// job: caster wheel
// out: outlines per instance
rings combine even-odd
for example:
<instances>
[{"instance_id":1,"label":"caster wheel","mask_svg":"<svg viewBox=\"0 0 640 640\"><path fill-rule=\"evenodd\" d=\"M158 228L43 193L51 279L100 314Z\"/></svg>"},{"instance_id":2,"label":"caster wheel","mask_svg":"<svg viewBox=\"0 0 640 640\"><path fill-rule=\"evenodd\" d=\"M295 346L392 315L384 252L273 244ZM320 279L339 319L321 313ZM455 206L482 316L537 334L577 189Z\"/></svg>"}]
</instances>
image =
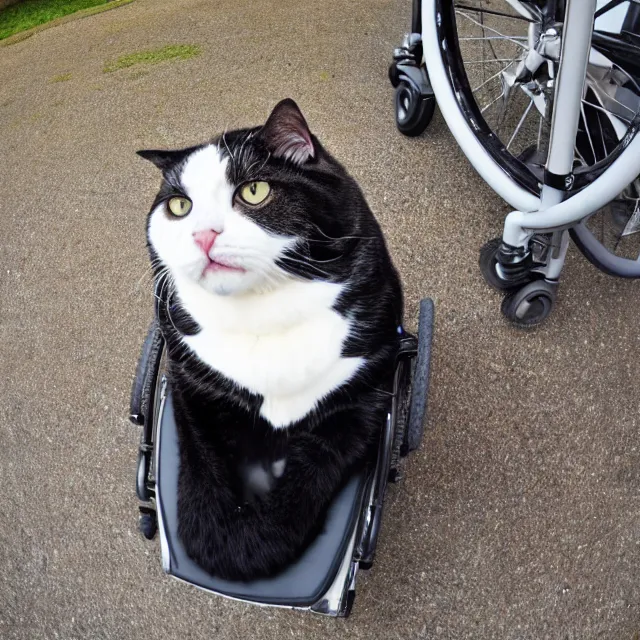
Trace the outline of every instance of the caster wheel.
<instances>
[{"instance_id":1,"label":"caster wheel","mask_svg":"<svg viewBox=\"0 0 640 640\"><path fill-rule=\"evenodd\" d=\"M417 136L423 133L431 121L435 110L436 102L435 97L423 98L420 93L405 81L401 81L396 88L395 99L395 114L397 127L400 132L405 135L411 137Z\"/></svg>"},{"instance_id":2,"label":"caster wheel","mask_svg":"<svg viewBox=\"0 0 640 640\"><path fill-rule=\"evenodd\" d=\"M536 326L543 322L551 314L556 298L557 284L542 280L536 280L517 290L506 295L502 303L501 309L503 314L510 322L519 327L528 328Z\"/></svg>"},{"instance_id":3,"label":"caster wheel","mask_svg":"<svg viewBox=\"0 0 640 640\"><path fill-rule=\"evenodd\" d=\"M479 266L482 274L486 282L493 288L501 291L505 291L517 288L533 280L532 274L526 273L517 279L513 280L505 280L497 272L496 267L498 263L497 258L497 254L502 243L502 238L494 238L486 243L480 250Z\"/></svg>"},{"instance_id":4,"label":"caster wheel","mask_svg":"<svg viewBox=\"0 0 640 640\"><path fill-rule=\"evenodd\" d=\"M388 74L391 85L396 89L400 83L399 73L396 62L393 62L389 67Z\"/></svg>"},{"instance_id":5,"label":"caster wheel","mask_svg":"<svg viewBox=\"0 0 640 640\"><path fill-rule=\"evenodd\" d=\"M348 618L351 614L353 606L355 599L355 590L348 590L346 597L346 602L341 617Z\"/></svg>"},{"instance_id":6,"label":"caster wheel","mask_svg":"<svg viewBox=\"0 0 640 640\"><path fill-rule=\"evenodd\" d=\"M150 540L154 538L157 532L158 526L156 512L150 509L142 511L142 509L139 516L139 529L143 536L148 540Z\"/></svg>"}]
</instances>

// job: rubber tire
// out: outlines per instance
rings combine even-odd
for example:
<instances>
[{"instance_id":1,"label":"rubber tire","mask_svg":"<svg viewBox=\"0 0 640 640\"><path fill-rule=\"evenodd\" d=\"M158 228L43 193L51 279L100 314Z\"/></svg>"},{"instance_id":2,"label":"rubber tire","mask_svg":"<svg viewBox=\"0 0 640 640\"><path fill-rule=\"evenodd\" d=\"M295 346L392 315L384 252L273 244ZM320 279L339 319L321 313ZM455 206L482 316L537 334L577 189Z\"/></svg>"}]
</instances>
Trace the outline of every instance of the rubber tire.
<instances>
[{"instance_id":1,"label":"rubber tire","mask_svg":"<svg viewBox=\"0 0 640 640\"><path fill-rule=\"evenodd\" d=\"M398 130L404 135L409 137L413 137L421 135L430 123L434 115L436 103L435 97L422 98L416 89L415 89L405 81L401 81L397 87L395 93L395 117ZM405 108L405 100L408 101Z\"/></svg>"},{"instance_id":2,"label":"rubber tire","mask_svg":"<svg viewBox=\"0 0 640 640\"><path fill-rule=\"evenodd\" d=\"M344 609L340 616L340 617L345 618L349 618L352 612L356 594L354 590L348 590L346 596L346 601Z\"/></svg>"},{"instance_id":3,"label":"rubber tire","mask_svg":"<svg viewBox=\"0 0 640 640\"><path fill-rule=\"evenodd\" d=\"M144 538L151 541L156 535L158 528L157 514L151 510L146 510L143 512L141 511L139 515L139 529Z\"/></svg>"},{"instance_id":4,"label":"rubber tire","mask_svg":"<svg viewBox=\"0 0 640 640\"><path fill-rule=\"evenodd\" d=\"M548 317L553 309L556 300L557 284L542 280L536 280L505 296L501 308L503 315L516 327L528 329L539 325ZM518 311L525 302L530 303L535 302L536 306L523 317L518 317Z\"/></svg>"},{"instance_id":5,"label":"rubber tire","mask_svg":"<svg viewBox=\"0 0 640 640\"><path fill-rule=\"evenodd\" d=\"M430 375L430 367L434 318L434 303L429 297L421 301L420 305L418 335L418 345L411 389L411 396L409 412L407 423L407 443L409 451L414 451L419 447L423 436L426 417Z\"/></svg>"},{"instance_id":6,"label":"rubber tire","mask_svg":"<svg viewBox=\"0 0 640 640\"><path fill-rule=\"evenodd\" d=\"M525 274L517 280L508 281L501 278L497 273L495 269L497 262L497 253L502 243L502 238L498 237L485 243L480 249L479 264L480 270L486 283L493 288L500 291L508 291L516 289L532 281L535 277L531 274Z\"/></svg>"},{"instance_id":7,"label":"rubber tire","mask_svg":"<svg viewBox=\"0 0 640 640\"><path fill-rule=\"evenodd\" d=\"M397 66L397 62L392 62L389 67L388 72L389 81L394 88L397 88L400 82L399 72Z\"/></svg>"},{"instance_id":8,"label":"rubber tire","mask_svg":"<svg viewBox=\"0 0 640 640\"><path fill-rule=\"evenodd\" d=\"M137 364L135 376L132 387L130 403L130 411L131 421L138 425L143 425L148 416L151 401L164 341L161 331L156 318L154 318L150 326L143 344L140 357ZM134 416L138 417L134 421Z\"/></svg>"}]
</instances>

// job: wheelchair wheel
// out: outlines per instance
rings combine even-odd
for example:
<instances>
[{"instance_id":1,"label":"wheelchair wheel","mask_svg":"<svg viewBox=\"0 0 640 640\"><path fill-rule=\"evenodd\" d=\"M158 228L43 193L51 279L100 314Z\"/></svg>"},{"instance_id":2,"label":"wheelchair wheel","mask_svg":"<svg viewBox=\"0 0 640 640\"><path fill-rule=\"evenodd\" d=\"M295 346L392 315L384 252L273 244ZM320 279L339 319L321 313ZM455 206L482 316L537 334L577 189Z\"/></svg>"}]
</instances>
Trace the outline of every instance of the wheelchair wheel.
<instances>
[{"instance_id":1,"label":"wheelchair wheel","mask_svg":"<svg viewBox=\"0 0 640 640\"><path fill-rule=\"evenodd\" d=\"M433 117L435 111L436 101L434 97L422 97L417 89L406 82L400 81L396 89L395 96L395 117L398 130L403 134L409 137L413 137L421 135L426 129Z\"/></svg>"},{"instance_id":2,"label":"wheelchair wheel","mask_svg":"<svg viewBox=\"0 0 640 640\"><path fill-rule=\"evenodd\" d=\"M139 507L139 529L144 538L151 541L156 535L158 528L157 514L155 509L147 507Z\"/></svg>"},{"instance_id":3,"label":"wheelchair wheel","mask_svg":"<svg viewBox=\"0 0 640 640\"><path fill-rule=\"evenodd\" d=\"M136 370L131 393L130 406L130 420L137 425L143 425L149 419L153 404L154 387L158 372L164 341L157 319L153 319L143 343L141 354L137 364Z\"/></svg>"},{"instance_id":4,"label":"wheelchair wheel","mask_svg":"<svg viewBox=\"0 0 640 640\"><path fill-rule=\"evenodd\" d=\"M448 82L460 113L469 125L470 132L512 181L539 197L549 143L551 119L555 96L555 81L562 67L562 40L565 3L548 0L515 3L504 0L496 0L488 5L477 0L431 0L424 3L422 21L435 21L435 29ZM608 168L635 133L640 110L640 66L636 63L640 52L637 39L640 34L640 15L630 3L623 10L617 1L600 8L596 15L575 148L574 180L569 193L574 193L590 183ZM610 30L614 9L625 14L616 33Z\"/></svg>"},{"instance_id":5,"label":"wheelchair wheel","mask_svg":"<svg viewBox=\"0 0 640 640\"><path fill-rule=\"evenodd\" d=\"M525 329L535 327L544 321L550 314L555 304L557 288L557 284L542 280L536 280L515 291L508 294L503 300L501 309L504 316L515 326Z\"/></svg>"},{"instance_id":6,"label":"wheelchair wheel","mask_svg":"<svg viewBox=\"0 0 640 640\"><path fill-rule=\"evenodd\" d=\"M411 390L411 396L407 426L407 443L409 451L415 451L419 446L423 436L429 388L430 366L434 316L434 307L432 299L423 299L420 304L418 335L418 348L413 375Z\"/></svg>"}]
</instances>

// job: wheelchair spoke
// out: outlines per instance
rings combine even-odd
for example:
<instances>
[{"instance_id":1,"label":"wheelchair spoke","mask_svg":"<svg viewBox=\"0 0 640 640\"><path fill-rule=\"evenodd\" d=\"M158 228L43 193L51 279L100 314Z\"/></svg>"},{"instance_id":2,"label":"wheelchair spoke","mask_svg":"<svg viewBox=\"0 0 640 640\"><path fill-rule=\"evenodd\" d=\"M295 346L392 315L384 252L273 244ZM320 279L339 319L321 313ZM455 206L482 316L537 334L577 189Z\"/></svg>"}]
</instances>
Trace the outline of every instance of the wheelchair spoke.
<instances>
[{"instance_id":1,"label":"wheelchair spoke","mask_svg":"<svg viewBox=\"0 0 640 640\"><path fill-rule=\"evenodd\" d=\"M491 102L481 109L481 114L483 114L494 104L499 100L505 96L504 92L503 92L495 98Z\"/></svg>"},{"instance_id":2,"label":"wheelchair spoke","mask_svg":"<svg viewBox=\"0 0 640 640\"><path fill-rule=\"evenodd\" d=\"M517 58L494 58L496 59L481 60L477 60L465 61L465 65L470 64L484 64L498 62L506 62L510 63L514 62Z\"/></svg>"},{"instance_id":3,"label":"wheelchair spoke","mask_svg":"<svg viewBox=\"0 0 640 640\"><path fill-rule=\"evenodd\" d=\"M487 83L501 75L505 69L501 69L501 70L491 76L484 81L479 85L476 88L472 89L472 93L476 93L476 92L487 84Z\"/></svg>"},{"instance_id":4,"label":"wheelchair spoke","mask_svg":"<svg viewBox=\"0 0 640 640\"><path fill-rule=\"evenodd\" d=\"M633 117L622 116L621 114L613 112L598 104L595 104L584 99L581 100L583 104L598 111L619 119L624 121L628 124L632 122ZM633 116L637 116L639 112L632 112Z\"/></svg>"},{"instance_id":5,"label":"wheelchair spoke","mask_svg":"<svg viewBox=\"0 0 640 640\"><path fill-rule=\"evenodd\" d=\"M626 110L630 113L632 118L638 114L638 110L634 110L627 105L624 104L608 94L605 95L607 95L607 99L618 105Z\"/></svg>"},{"instance_id":6,"label":"wheelchair spoke","mask_svg":"<svg viewBox=\"0 0 640 640\"><path fill-rule=\"evenodd\" d=\"M480 22L476 20L467 14L462 11L456 11L456 14L464 17L476 25L481 27L485 30L495 34L503 39L513 40L517 44L519 44L518 40L527 40L527 38L520 36L507 36L502 33L496 29L486 26L484 22Z\"/></svg>"},{"instance_id":7,"label":"wheelchair spoke","mask_svg":"<svg viewBox=\"0 0 640 640\"><path fill-rule=\"evenodd\" d=\"M482 14L486 14L499 16L511 19L522 20L522 21L531 22L531 21L523 16L515 14L511 14L481 7L476 7L465 5L460 4L456 4L456 9L462 9L468 11L473 11L478 12Z\"/></svg>"},{"instance_id":8,"label":"wheelchair spoke","mask_svg":"<svg viewBox=\"0 0 640 640\"><path fill-rule=\"evenodd\" d=\"M492 40L509 41L527 51L527 46L512 37L502 36L488 36L484 37L474 36L464 37L458 39L461 41L471 41L488 40ZM528 38L524 38L524 37L519 39L526 42Z\"/></svg>"},{"instance_id":9,"label":"wheelchair spoke","mask_svg":"<svg viewBox=\"0 0 640 640\"><path fill-rule=\"evenodd\" d=\"M593 143L590 130L590 127L586 117L585 109L582 103L580 109L581 107L582 120L589 142L591 149L593 157L594 164L597 160L597 155Z\"/></svg>"},{"instance_id":10,"label":"wheelchair spoke","mask_svg":"<svg viewBox=\"0 0 640 640\"><path fill-rule=\"evenodd\" d=\"M539 116L539 122L537 140L537 148L540 149L541 145L541 138L543 122L543 118L541 114Z\"/></svg>"},{"instance_id":11,"label":"wheelchair spoke","mask_svg":"<svg viewBox=\"0 0 640 640\"><path fill-rule=\"evenodd\" d=\"M608 152L606 142L604 131L602 125L601 117L600 113L596 113L597 118L598 126L600 134L600 139L602 144L604 157L606 158L608 156Z\"/></svg>"},{"instance_id":12,"label":"wheelchair spoke","mask_svg":"<svg viewBox=\"0 0 640 640\"><path fill-rule=\"evenodd\" d=\"M520 130L524 122L534 103L532 99L528 105L520 119L517 126L512 135L509 141L506 146L507 150L508 149L516 137Z\"/></svg>"}]
</instances>

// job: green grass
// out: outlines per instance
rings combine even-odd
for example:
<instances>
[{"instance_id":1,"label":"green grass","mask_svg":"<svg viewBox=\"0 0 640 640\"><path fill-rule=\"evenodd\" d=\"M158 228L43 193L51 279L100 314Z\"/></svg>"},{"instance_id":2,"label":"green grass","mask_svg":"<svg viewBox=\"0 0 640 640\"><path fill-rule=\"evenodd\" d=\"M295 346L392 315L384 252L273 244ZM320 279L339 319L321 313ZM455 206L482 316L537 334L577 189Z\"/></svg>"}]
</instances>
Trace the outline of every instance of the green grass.
<instances>
[{"instance_id":1,"label":"green grass","mask_svg":"<svg viewBox=\"0 0 640 640\"><path fill-rule=\"evenodd\" d=\"M159 49L150 50L138 52L122 56L114 61L107 62L103 68L104 73L108 73L139 64L156 64L168 60L174 60L178 59L183 60L193 58L201 53L201 47L198 45L170 45Z\"/></svg>"},{"instance_id":2,"label":"green grass","mask_svg":"<svg viewBox=\"0 0 640 640\"><path fill-rule=\"evenodd\" d=\"M55 83L64 82L69 80L73 77L71 73L65 73L67 74L63 74L55 76L50 80L51 83Z\"/></svg>"},{"instance_id":3,"label":"green grass","mask_svg":"<svg viewBox=\"0 0 640 640\"><path fill-rule=\"evenodd\" d=\"M107 4L108 0L22 0L22 1L0 10L0 40L15 34L83 9L100 5Z\"/></svg>"}]
</instances>

